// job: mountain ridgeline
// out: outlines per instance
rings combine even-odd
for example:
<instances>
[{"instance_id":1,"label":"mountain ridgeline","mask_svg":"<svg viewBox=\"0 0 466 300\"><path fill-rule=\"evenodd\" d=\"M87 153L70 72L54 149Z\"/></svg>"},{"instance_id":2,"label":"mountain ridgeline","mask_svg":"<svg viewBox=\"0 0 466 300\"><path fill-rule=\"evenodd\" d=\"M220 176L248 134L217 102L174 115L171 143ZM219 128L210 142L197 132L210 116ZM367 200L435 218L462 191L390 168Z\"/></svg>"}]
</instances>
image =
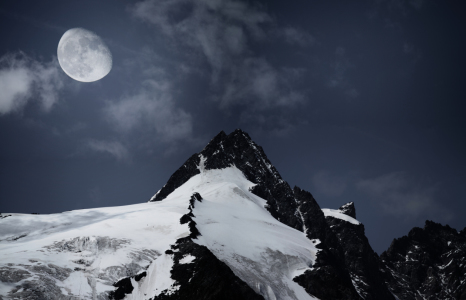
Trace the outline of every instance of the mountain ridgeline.
<instances>
[{"instance_id":1,"label":"mountain ridgeline","mask_svg":"<svg viewBox=\"0 0 466 300\"><path fill-rule=\"evenodd\" d=\"M312 194L296 186L292 188L281 176L269 160L260 146L253 142L247 133L239 129L227 135L222 131L199 153L193 155L170 177L168 181L152 198L150 202L161 201L193 177L207 170L222 169L234 166L242 172L247 180L255 184L249 191L266 201L265 209L277 220L303 233L319 249L314 265L303 273L294 277L293 281L303 287L308 294L319 299L380 299L466 299L466 228L459 232L449 227L427 221L425 228L414 228L407 236L394 240L389 249L380 256L373 251L365 234L364 225L357 221L354 203L350 202L335 210L322 210L314 198ZM173 247L183 250L175 255L172 277L180 287L178 291L167 294L161 293L156 299L275 299L268 296L267 292L247 285L208 249L192 242L201 231L188 237L179 239ZM186 265L178 264L180 253L201 257L190 264L187 271ZM191 210L184 221L189 219L191 231L197 232L195 220L196 211ZM202 195L199 195L196 199L202 199Z\"/></svg>"},{"instance_id":2,"label":"mountain ridgeline","mask_svg":"<svg viewBox=\"0 0 466 300\"><path fill-rule=\"evenodd\" d=\"M408 235L394 240L388 250L380 255L374 252L365 234L365 227L358 219L354 202L347 203L336 209L322 209L311 194L299 187L291 187L282 178L260 147L244 131L236 130L228 135L221 131L200 153L193 154L171 177L149 202L122 206L85 209L47 215L23 214L0 214L0 299L123 300L321 300L348 299L407 300L466 299L466 229L460 231L429 221L421 228L413 228Z\"/></svg>"}]
</instances>

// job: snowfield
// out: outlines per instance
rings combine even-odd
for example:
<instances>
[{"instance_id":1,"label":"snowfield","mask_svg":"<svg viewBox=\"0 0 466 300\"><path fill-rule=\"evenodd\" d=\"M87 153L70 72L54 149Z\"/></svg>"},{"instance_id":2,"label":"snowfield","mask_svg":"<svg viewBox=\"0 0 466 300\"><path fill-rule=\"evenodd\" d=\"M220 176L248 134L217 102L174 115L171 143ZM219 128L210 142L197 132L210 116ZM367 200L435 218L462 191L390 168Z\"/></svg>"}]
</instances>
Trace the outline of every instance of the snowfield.
<instances>
[{"instance_id":1,"label":"snowfield","mask_svg":"<svg viewBox=\"0 0 466 300\"><path fill-rule=\"evenodd\" d=\"M62 295L74 296L78 299L93 299L102 298L107 291L114 290L113 283L124 277L137 274L156 261L176 239L189 235L189 227L185 224L181 226L179 219L187 210L187 204L174 201L169 204L165 202L137 204L137 205L80 210L48 215L17 215L0 219L0 295L7 297L9 292L19 297L27 295L18 293L23 284L38 286L45 285L55 292L51 293L56 296L57 289Z\"/></svg>"},{"instance_id":2,"label":"snowfield","mask_svg":"<svg viewBox=\"0 0 466 300\"><path fill-rule=\"evenodd\" d=\"M193 192L198 192L203 198L202 202L196 202L193 212L197 228L201 234L194 242L205 246L219 259L227 264L235 274L266 299L316 299L306 293L304 289L291 279L311 268L316 258L317 250L311 240L307 239L304 234L281 223L271 216L264 207L267 202L248 191L253 185L236 167L217 170L204 170L202 159L199 167L202 173L193 177L162 201L125 206L80 210L48 215L33 215L17 214L0 219L0 295L5 299L23 298L33 287L46 289L52 299L107 299L107 292L116 289L111 285L120 279L147 271L147 276L138 281L130 279L135 290L124 299L148 299L159 294L163 290L174 290L178 288L169 275L174 260L164 252L179 238L190 235L188 224L180 224L180 217L188 212L189 200ZM180 263L193 263L196 257L186 255Z\"/></svg>"}]
</instances>

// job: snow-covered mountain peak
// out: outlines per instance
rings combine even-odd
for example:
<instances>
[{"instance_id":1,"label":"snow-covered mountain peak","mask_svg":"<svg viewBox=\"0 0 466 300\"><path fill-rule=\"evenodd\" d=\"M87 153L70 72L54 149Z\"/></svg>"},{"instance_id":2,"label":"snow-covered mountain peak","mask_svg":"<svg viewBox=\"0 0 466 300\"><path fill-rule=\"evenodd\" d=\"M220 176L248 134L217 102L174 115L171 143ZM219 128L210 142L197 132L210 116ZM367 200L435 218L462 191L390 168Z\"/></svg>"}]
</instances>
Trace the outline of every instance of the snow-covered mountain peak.
<instances>
[{"instance_id":1,"label":"snow-covered mountain peak","mask_svg":"<svg viewBox=\"0 0 466 300\"><path fill-rule=\"evenodd\" d=\"M43 286L38 298L61 299L161 299L187 293L181 279L170 275L178 268L189 268L182 274L190 274L190 280L205 280L197 277L204 274L188 269L197 266L210 255L209 263L217 259L226 269L215 275L222 280L235 275L242 283L243 289L247 288L266 299L315 299L292 279L311 268L319 251L303 233L287 226L272 217L265 207L267 202L250 191L256 184L248 180L238 168L232 166L222 169L204 169L172 192L162 201L119 207L80 210L50 215L19 215L2 218L0 260L9 264L1 267L0 295L34 300L35 290Z\"/></svg>"},{"instance_id":2,"label":"snow-covered mountain peak","mask_svg":"<svg viewBox=\"0 0 466 300\"><path fill-rule=\"evenodd\" d=\"M350 202L337 209L322 209L310 193L296 186L292 189L281 177L261 149L244 131L236 130L230 134L219 133L202 151L191 156L170 178L148 203L116 207L80 210L48 215L9 214L0 216L0 299L80 299L107 300L112 299L175 300L253 300L366 299L395 300L395 295L401 299L415 299L419 295L426 299L466 299L465 269L466 229L460 231L428 221L424 229L414 228L408 236L395 241L381 259L372 249L366 236L364 225L356 219L354 203ZM425 262L433 266L426 269Z\"/></svg>"},{"instance_id":3,"label":"snow-covered mountain peak","mask_svg":"<svg viewBox=\"0 0 466 300\"><path fill-rule=\"evenodd\" d=\"M201 158L203 159L202 165L205 170L216 169L223 169L231 166L235 166L242 171L246 178L253 183L265 183L270 186L284 183L279 173L267 158L262 148L253 141L246 132L238 129L228 135L222 131L211 140L202 151L193 155L172 175L167 183L150 201L158 201L163 199L174 190L192 177L200 173Z\"/></svg>"},{"instance_id":4,"label":"snow-covered mountain peak","mask_svg":"<svg viewBox=\"0 0 466 300\"><path fill-rule=\"evenodd\" d=\"M303 233L306 238L322 253L316 257L316 263L320 268L307 267L303 273L295 276L293 280L306 288L307 293L323 299L328 298L332 299L342 297L349 299L358 299L357 284L352 283L351 277L345 267L344 249L338 239L337 234L328 223L325 215L311 194L297 187L293 189L282 178L265 154L262 148L250 139L248 134L240 130L236 130L228 135L222 132L212 139L202 151L191 156L170 178L165 186L153 197L150 201L165 201L177 194L181 187L197 178L212 186L220 184L229 190L251 195L252 199L262 199L262 209L270 215L277 221ZM229 183L219 181L223 175L233 170L247 180L251 185L244 189L231 185L232 178L240 178L235 175L228 179ZM221 257L221 248L216 248L216 244L209 244L209 249L215 249L216 257ZM321 283L322 276L334 279ZM196 208L193 213L196 217L192 220L198 224ZM337 212L348 219L353 219L339 211ZM247 208L254 212L257 205ZM264 296L268 294L261 290L260 294ZM231 269L241 273L234 266ZM195 192L193 191L182 192L182 194ZM200 233L206 229L200 228ZM202 235L198 240L204 240ZM203 192L198 192L204 197ZM361 290L367 289L361 286Z\"/></svg>"},{"instance_id":5,"label":"snow-covered mountain peak","mask_svg":"<svg viewBox=\"0 0 466 300\"><path fill-rule=\"evenodd\" d=\"M247 179L255 183L271 180L276 181L282 181L281 176L268 159L262 148L255 143L246 132L238 129L227 135L222 131L199 153L206 158L206 169L220 169L234 165L244 173Z\"/></svg>"},{"instance_id":6,"label":"snow-covered mountain peak","mask_svg":"<svg viewBox=\"0 0 466 300\"><path fill-rule=\"evenodd\" d=\"M227 264L236 275L266 299L315 299L306 293L304 289L294 282L293 278L311 268L314 263L318 250L312 241L308 239L302 232L295 230L273 218L265 208L266 204L265 200L253 194L250 190L256 185L245 178L244 174L236 167L232 166L224 169L213 169L207 170L193 177L167 197L163 202L168 202L193 192L199 193L202 198L202 202L196 203L193 211L193 219L200 234L193 242L205 246L219 259Z\"/></svg>"}]
</instances>

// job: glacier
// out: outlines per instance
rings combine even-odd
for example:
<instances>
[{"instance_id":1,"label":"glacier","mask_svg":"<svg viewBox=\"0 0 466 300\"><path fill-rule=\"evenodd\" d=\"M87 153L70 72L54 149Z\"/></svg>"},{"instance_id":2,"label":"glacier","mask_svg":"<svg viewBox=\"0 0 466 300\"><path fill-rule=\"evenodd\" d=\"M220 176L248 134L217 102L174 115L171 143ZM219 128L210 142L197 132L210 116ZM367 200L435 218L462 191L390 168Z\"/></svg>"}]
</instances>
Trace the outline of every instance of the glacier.
<instances>
[{"instance_id":1,"label":"glacier","mask_svg":"<svg viewBox=\"0 0 466 300\"><path fill-rule=\"evenodd\" d=\"M147 271L147 276L138 281L132 280L133 292L124 299L150 299L165 290L176 290L175 282L169 277L173 262L166 250L180 238L188 236L190 232L187 224L180 224L180 219L188 210L190 196L197 191L204 198L193 211L194 219L201 234L194 242L207 247L219 259L228 265L235 274L266 299L316 299L305 292L304 288L293 281L294 277L312 267L318 250L315 246L316 241L307 240L305 234L278 221L265 209L266 201L249 191L255 184L247 180L241 171L233 166L225 169L202 170L162 201L125 206L78 210L48 215L3 214L0 223L0 295L7 299L32 297L35 289L42 289L42 293L53 299L108 299L108 293L115 289L113 284L123 278ZM188 257L183 263L191 263L196 257Z\"/></svg>"}]
</instances>

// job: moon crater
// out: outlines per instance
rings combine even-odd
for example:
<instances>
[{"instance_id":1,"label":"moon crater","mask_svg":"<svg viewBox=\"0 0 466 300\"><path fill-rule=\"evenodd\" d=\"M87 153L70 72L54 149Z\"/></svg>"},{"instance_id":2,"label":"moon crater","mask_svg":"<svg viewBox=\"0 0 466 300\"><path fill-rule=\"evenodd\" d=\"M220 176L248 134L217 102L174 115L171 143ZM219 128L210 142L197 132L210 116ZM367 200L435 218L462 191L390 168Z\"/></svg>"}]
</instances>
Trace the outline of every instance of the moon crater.
<instances>
[{"instance_id":1,"label":"moon crater","mask_svg":"<svg viewBox=\"0 0 466 300\"><path fill-rule=\"evenodd\" d=\"M65 32L59 42L57 52L59 64L65 73L72 78L78 81L85 82L91 82L96 81L106 76L110 71L112 67L112 54L101 38L91 31L81 28L74 28Z\"/></svg>"}]
</instances>

